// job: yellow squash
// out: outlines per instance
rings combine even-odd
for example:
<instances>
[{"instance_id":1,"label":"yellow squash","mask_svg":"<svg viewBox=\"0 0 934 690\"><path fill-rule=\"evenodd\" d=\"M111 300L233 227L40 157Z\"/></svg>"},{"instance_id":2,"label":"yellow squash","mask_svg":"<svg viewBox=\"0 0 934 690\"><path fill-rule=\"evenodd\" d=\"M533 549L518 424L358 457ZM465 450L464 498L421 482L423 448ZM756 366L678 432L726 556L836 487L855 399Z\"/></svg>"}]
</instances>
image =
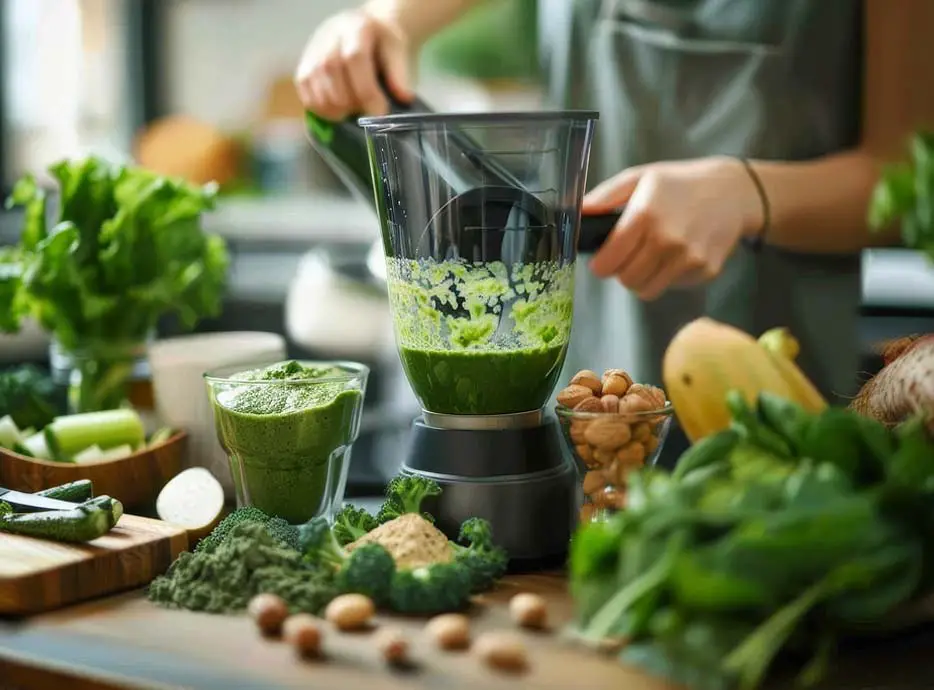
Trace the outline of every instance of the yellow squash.
<instances>
[{"instance_id":1,"label":"yellow squash","mask_svg":"<svg viewBox=\"0 0 934 690\"><path fill-rule=\"evenodd\" d=\"M693 442L728 427L731 419L725 400L727 391L738 389L753 404L760 392L767 391L798 403L813 412L822 409L827 405L787 353L798 345L787 331L777 335L772 332L766 340L767 347L748 334L732 326L702 317L686 325L675 336L667 348L663 363L663 375L666 391L686 435Z\"/></svg>"}]
</instances>

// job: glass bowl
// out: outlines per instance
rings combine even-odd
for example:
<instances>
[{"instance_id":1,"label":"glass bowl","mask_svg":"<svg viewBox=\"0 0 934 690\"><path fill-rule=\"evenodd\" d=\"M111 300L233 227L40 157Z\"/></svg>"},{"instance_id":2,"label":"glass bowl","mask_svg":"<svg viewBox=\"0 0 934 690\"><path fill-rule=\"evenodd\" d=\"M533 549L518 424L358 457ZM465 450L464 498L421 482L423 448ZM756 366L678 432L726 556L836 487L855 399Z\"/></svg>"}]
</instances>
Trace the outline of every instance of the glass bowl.
<instances>
[{"instance_id":1,"label":"glass bowl","mask_svg":"<svg viewBox=\"0 0 934 690\"><path fill-rule=\"evenodd\" d=\"M342 502L349 467L351 447L358 436L369 367L359 363L342 361L288 361L228 367L204 374L212 409L217 437L229 460L239 507L254 506L268 514L282 518L291 524L300 524L321 514L331 518Z\"/></svg>"},{"instance_id":2,"label":"glass bowl","mask_svg":"<svg viewBox=\"0 0 934 690\"><path fill-rule=\"evenodd\" d=\"M625 508L627 475L632 471L655 464L668 433L673 412L669 401L661 408L647 411L631 412L580 411L558 404L555 410L561 425L564 437L583 473L584 503L580 512L580 522L586 522L602 519L609 512Z\"/></svg>"}]
</instances>

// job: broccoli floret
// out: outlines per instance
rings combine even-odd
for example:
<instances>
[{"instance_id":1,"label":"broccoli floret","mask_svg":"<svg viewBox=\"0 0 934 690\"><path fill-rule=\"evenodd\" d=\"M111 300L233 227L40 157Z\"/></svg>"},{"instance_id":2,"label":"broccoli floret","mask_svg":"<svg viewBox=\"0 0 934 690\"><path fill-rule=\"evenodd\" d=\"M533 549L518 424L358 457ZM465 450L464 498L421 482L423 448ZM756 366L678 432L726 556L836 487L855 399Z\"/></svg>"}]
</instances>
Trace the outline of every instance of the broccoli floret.
<instances>
[{"instance_id":1,"label":"broccoli floret","mask_svg":"<svg viewBox=\"0 0 934 690\"><path fill-rule=\"evenodd\" d=\"M508 564L508 556L505 550L495 545L492 538L492 531L489 522L480 518L470 518L462 524L459 535L459 541L467 545L454 544L455 562L461 564L470 573L470 593L478 593L489 589L505 574Z\"/></svg>"},{"instance_id":2,"label":"broccoli floret","mask_svg":"<svg viewBox=\"0 0 934 690\"><path fill-rule=\"evenodd\" d=\"M295 550L299 550L299 532L298 527L291 525L283 519L278 517L268 518L268 520L265 525L268 532L276 539L288 547Z\"/></svg>"},{"instance_id":3,"label":"broccoli floret","mask_svg":"<svg viewBox=\"0 0 934 690\"><path fill-rule=\"evenodd\" d=\"M7 515L14 513L13 512L12 506L8 503L0 501L0 517Z\"/></svg>"},{"instance_id":4,"label":"broccoli floret","mask_svg":"<svg viewBox=\"0 0 934 690\"><path fill-rule=\"evenodd\" d=\"M366 510L347 505L340 510L335 517L332 530L335 537L342 546L355 541L378 526L377 520Z\"/></svg>"},{"instance_id":5,"label":"broccoli floret","mask_svg":"<svg viewBox=\"0 0 934 690\"><path fill-rule=\"evenodd\" d=\"M390 598L391 607L394 611L405 614L425 615L460 610L468 604L470 596L471 574L462 564L455 562L427 566L409 570L397 570L393 577Z\"/></svg>"},{"instance_id":6,"label":"broccoli floret","mask_svg":"<svg viewBox=\"0 0 934 690\"><path fill-rule=\"evenodd\" d=\"M236 509L223 519L208 536L201 540L195 550L196 552L213 549L223 542L235 526L246 523L258 523L264 525L271 536L290 548L297 549L298 535L298 529L289 525L283 519L271 517L255 507L250 506Z\"/></svg>"},{"instance_id":7,"label":"broccoli floret","mask_svg":"<svg viewBox=\"0 0 934 690\"><path fill-rule=\"evenodd\" d=\"M346 553L334 537L327 519L323 517L317 517L302 525L299 529L299 548L305 559L313 563L328 564L335 568L340 568L347 557Z\"/></svg>"},{"instance_id":8,"label":"broccoli floret","mask_svg":"<svg viewBox=\"0 0 934 690\"><path fill-rule=\"evenodd\" d=\"M435 522L430 514L421 512L421 505L425 498L441 495L441 487L434 481L426 478L409 476L399 476L390 481L386 490L386 499L379 511L376 519L380 525L407 513L419 513L430 522Z\"/></svg>"},{"instance_id":9,"label":"broccoli floret","mask_svg":"<svg viewBox=\"0 0 934 690\"><path fill-rule=\"evenodd\" d=\"M395 563L392 557L384 547L375 543L363 545L350 552L345 551L339 543L325 518L319 517L311 520L299 529L300 550L307 562L332 568L337 571L336 584L340 591L365 594L378 604L386 604L389 599L389 592L395 570Z\"/></svg>"},{"instance_id":10,"label":"broccoli floret","mask_svg":"<svg viewBox=\"0 0 934 690\"><path fill-rule=\"evenodd\" d=\"M395 562L387 550L379 544L371 543L362 545L351 552L338 573L337 584L341 591L364 594L369 597L378 605L388 604L393 577L396 571Z\"/></svg>"}]
</instances>

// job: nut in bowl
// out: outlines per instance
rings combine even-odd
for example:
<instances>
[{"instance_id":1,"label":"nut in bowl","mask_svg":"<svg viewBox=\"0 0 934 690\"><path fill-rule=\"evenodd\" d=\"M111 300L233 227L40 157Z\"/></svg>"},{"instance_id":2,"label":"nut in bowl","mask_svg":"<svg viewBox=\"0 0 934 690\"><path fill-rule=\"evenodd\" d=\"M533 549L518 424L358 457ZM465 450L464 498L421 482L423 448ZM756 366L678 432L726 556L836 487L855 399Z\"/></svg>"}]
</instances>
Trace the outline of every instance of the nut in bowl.
<instances>
[{"instance_id":1,"label":"nut in bowl","mask_svg":"<svg viewBox=\"0 0 934 690\"><path fill-rule=\"evenodd\" d=\"M655 463L667 435L673 410L661 388L635 383L623 369L609 369L601 376L590 370L578 372L558 395L556 411L566 439L582 469L585 500L579 517L583 523L599 518L608 512L625 508L627 475L631 472Z\"/></svg>"}]
</instances>

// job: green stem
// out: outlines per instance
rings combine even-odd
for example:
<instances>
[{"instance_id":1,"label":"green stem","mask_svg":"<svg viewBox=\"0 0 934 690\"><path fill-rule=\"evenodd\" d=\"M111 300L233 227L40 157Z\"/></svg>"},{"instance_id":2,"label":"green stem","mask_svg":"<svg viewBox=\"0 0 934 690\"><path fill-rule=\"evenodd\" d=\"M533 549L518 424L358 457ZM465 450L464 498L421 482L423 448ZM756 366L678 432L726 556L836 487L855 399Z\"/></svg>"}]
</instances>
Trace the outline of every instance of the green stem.
<instances>
[{"instance_id":1,"label":"green stem","mask_svg":"<svg viewBox=\"0 0 934 690\"><path fill-rule=\"evenodd\" d=\"M608 637L614 626L629 608L642 597L663 583L669 575L676 557L685 539L682 534L676 534L670 541L664 555L642 574L631 581L606 602L595 614L583 632L583 637L594 640L601 640Z\"/></svg>"},{"instance_id":2,"label":"green stem","mask_svg":"<svg viewBox=\"0 0 934 690\"><path fill-rule=\"evenodd\" d=\"M723 669L729 673L737 675L740 687L749 690L758 686L764 675L781 648L793 633L798 624L816 604L834 588L835 582L833 578L828 576L810 587L795 599L774 614L755 630L737 647L727 656L723 663Z\"/></svg>"}]
</instances>

